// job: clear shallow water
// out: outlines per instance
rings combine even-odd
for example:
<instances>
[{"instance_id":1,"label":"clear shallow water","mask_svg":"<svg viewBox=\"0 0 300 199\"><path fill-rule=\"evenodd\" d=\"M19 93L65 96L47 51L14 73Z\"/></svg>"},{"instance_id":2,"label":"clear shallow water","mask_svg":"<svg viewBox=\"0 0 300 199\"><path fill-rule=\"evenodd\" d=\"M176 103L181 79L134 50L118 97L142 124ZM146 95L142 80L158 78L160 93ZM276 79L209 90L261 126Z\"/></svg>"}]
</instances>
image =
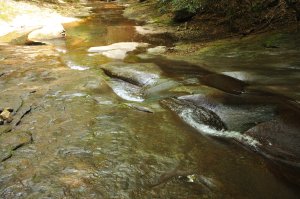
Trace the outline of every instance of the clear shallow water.
<instances>
[{"instance_id":1,"label":"clear shallow water","mask_svg":"<svg viewBox=\"0 0 300 199\"><path fill-rule=\"evenodd\" d=\"M18 107L21 95L24 102L21 111L29 106L33 107L32 112L23 118L21 124L10 133L29 131L35 141L16 150L11 158L0 164L0 198L199 198L299 198L297 191L269 170L269 164L260 156L232 142L205 137L184 123L169 111L161 107L156 100L148 100L138 104L153 108L154 113L147 113L135 110L125 105L126 101L117 96L107 84L105 76L99 66L110 61L101 55L89 56L86 50L90 47L124 41L143 41L142 37L135 33L133 26L135 22L124 19L121 15L123 9L112 4L95 2L88 6L95 7L91 16L83 22L66 27L68 35L67 41L59 46L66 53L56 51L52 46L0 46L1 56L6 58L1 60L0 69L6 74L0 78L0 102L4 106ZM74 70L69 64L90 69L84 70Z\"/></svg>"}]
</instances>

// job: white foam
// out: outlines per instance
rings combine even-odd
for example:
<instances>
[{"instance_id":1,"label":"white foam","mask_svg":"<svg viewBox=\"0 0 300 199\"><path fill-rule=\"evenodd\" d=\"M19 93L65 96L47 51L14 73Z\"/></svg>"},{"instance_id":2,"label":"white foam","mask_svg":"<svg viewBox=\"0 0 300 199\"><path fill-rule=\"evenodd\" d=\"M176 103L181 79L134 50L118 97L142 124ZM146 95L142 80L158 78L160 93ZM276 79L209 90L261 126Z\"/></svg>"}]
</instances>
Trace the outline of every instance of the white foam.
<instances>
[{"instance_id":1,"label":"white foam","mask_svg":"<svg viewBox=\"0 0 300 199\"><path fill-rule=\"evenodd\" d=\"M99 53L103 55L112 59L123 59L126 57L127 53L127 52L134 51L136 48L141 47L146 47L150 44L145 43L131 42L118 42L120 43L115 43L110 45L104 46L102 46L92 47L88 49L88 52L93 53Z\"/></svg>"},{"instance_id":2,"label":"white foam","mask_svg":"<svg viewBox=\"0 0 300 199\"><path fill-rule=\"evenodd\" d=\"M201 124L194 120L192 116L193 112L194 111L190 108L189 108L180 112L179 117L188 124L197 130L202 134L211 136L215 137L219 137L228 138L234 139L244 144L251 145L249 146L256 147L260 145L261 145L258 141L249 136L241 134L240 132L234 131L217 130L212 128L207 125Z\"/></svg>"},{"instance_id":3,"label":"white foam","mask_svg":"<svg viewBox=\"0 0 300 199\"><path fill-rule=\"evenodd\" d=\"M79 97L83 97L88 96L86 94L82 93L74 93L70 94L62 95L62 98L70 98Z\"/></svg>"},{"instance_id":4,"label":"white foam","mask_svg":"<svg viewBox=\"0 0 300 199\"><path fill-rule=\"evenodd\" d=\"M126 100L131 101L140 102L144 101L144 99L138 96L133 96L132 94L125 90L119 87L114 87L112 88L115 93L120 97Z\"/></svg>"},{"instance_id":5,"label":"white foam","mask_svg":"<svg viewBox=\"0 0 300 199\"><path fill-rule=\"evenodd\" d=\"M68 67L74 70L79 70L80 71L87 70L90 68L88 67L77 65L74 63L70 61L68 61L67 64Z\"/></svg>"}]
</instances>

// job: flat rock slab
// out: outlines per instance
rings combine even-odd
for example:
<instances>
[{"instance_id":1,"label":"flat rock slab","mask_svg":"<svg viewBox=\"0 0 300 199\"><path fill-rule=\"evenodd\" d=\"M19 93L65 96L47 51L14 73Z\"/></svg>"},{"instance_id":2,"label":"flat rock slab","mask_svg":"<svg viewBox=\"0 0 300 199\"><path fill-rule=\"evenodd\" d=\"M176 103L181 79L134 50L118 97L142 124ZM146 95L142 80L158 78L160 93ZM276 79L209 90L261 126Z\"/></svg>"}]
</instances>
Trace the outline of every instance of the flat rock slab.
<instances>
[{"instance_id":1,"label":"flat rock slab","mask_svg":"<svg viewBox=\"0 0 300 199\"><path fill-rule=\"evenodd\" d=\"M0 162L4 161L12 156L13 151L27 144L31 143L32 140L31 135L25 132L14 131L14 132L3 133L0 137Z\"/></svg>"},{"instance_id":2,"label":"flat rock slab","mask_svg":"<svg viewBox=\"0 0 300 199\"><path fill-rule=\"evenodd\" d=\"M138 48L144 48L149 46L150 45L146 43L130 42L118 42L120 43L115 43L110 45L104 46L92 47L88 49L88 52L93 53L99 53L109 58L114 59L123 59L126 57L127 53L135 50Z\"/></svg>"}]
</instances>

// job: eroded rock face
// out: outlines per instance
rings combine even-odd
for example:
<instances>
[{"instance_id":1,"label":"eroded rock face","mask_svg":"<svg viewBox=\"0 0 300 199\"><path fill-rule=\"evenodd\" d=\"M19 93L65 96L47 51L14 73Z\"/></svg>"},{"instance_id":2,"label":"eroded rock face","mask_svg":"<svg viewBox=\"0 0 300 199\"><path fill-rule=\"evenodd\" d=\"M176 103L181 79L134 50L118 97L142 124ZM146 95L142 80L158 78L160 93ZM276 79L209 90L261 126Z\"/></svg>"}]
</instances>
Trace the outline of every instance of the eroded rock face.
<instances>
[{"instance_id":1,"label":"eroded rock face","mask_svg":"<svg viewBox=\"0 0 300 199\"><path fill-rule=\"evenodd\" d=\"M158 82L162 73L160 69L154 64L149 63L131 64L127 64L120 62L111 63L105 64L101 66L106 75L112 78L108 83L116 94L122 98L126 100L133 101L143 101L143 95L145 87L150 87Z\"/></svg>"},{"instance_id":2,"label":"eroded rock face","mask_svg":"<svg viewBox=\"0 0 300 199\"><path fill-rule=\"evenodd\" d=\"M103 65L101 67L108 76L120 79L135 85L143 87L144 86L151 85L157 82L160 77L161 73L161 70L154 64L149 63L137 64L129 64L127 65L123 63L119 63L117 62L115 63L111 63Z\"/></svg>"},{"instance_id":3,"label":"eroded rock face","mask_svg":"<svg viewBox=\"0 0 300 199\"><path fill-rule=\"evenodd\" d=\"M199 130L206 128L204 126L217 130L226 130L227 128L224 123L218 115L211 111L203 107L201 107L197 106L192 103L187 101L174 98L170 98L161 101L162 104L178 114L178 116L191 126ZM205 125L203 126L198 126L200 125Z\"/></svg>"},{"instance_id":4,"label":"eroded rock face","mask_svg":"<svg viewBox=\"0 0 300 199\"><path fill-rule=\"evenodd\" d=\"M144 48L148 46L150 44L145 43L131 42L118 42L120 43L116 43L109 45L106 46L92 47L88 49L88 52L95 53L99 53L109 58L114 59L119 59L121 60L125 58L128 52L130 52L135 50L138 48Z\"/></svg>"},{"instance_id":5,"label":"eroded rock face","mask_svg":"<svg viewBox=\"0 0 300 199\"><path fill-rule=\"evenodd\" d=\"M282 110L285 112L277 118L273 120L267 122L261 123L245 132L245 135L249 136L257 140L260 144L254 150L265 156L267 158L272 160L271 168L275 174L279 176L284 178L290 182L300 187L300 135L299 128L300 130L299 118L300 116L299 111L287 110Z\"/></svg>"},{"instance_id":6,"label":"eroded rock face","mask_svg":"<svg viewBox=\"0 0 300 199\"><path fill-rule=\"evenodd\" d=\"M244 82L226 75L218 74L210 74L201 78L201 82L206 85L213 87L228 93L235 94L240 94L244 92L244 89L247 84Z\"/></svg>"},{"instance_id":7,"label":"eroded rock face","mask_svg":"<svg viewBox=\"0 0 300 199\"><path fill-rule=\"evenodd\" d=\"M179 97L179 99L185 100L206 108L216 113L224 122L230 131L244 132L245 131L259 123L268 121L274 118L274 115L277 107L271 104L264 103L259 99L260 101L254 97L246 96L238 96L227 94L222 92L218 92L218 93L206 95L203 94L187 95Z\"/></svg>"},{"instance_id":8,"label":"eroded rock face","mask_svg":"<svg viewBox=\"0 0 300 199\"><path fill-rule=\"evenodd\" d=\"M66 34L64 28L61 24L50 24L39 29L32 31L28 36L28 40L34 42L43 42L49 40L56 39L65 38Z\"/></svg>"},{"instance_id":9,"label":"eroded rock face","mask_svg":"<svg viewBox=\"0 0 300 199\"><path fill-rule=\"evenodd\" d=\"M252 128L245 132L245 134L250 136L259 141L262 144L258 147L258 151L271 158L277 161L296 166L300 168L300 133L299 131L300 127L299 120L300 114L295 111L291 110L286 110L286 112L281 115L273 120L261 123Z\"/></svg>"}]
</instances>

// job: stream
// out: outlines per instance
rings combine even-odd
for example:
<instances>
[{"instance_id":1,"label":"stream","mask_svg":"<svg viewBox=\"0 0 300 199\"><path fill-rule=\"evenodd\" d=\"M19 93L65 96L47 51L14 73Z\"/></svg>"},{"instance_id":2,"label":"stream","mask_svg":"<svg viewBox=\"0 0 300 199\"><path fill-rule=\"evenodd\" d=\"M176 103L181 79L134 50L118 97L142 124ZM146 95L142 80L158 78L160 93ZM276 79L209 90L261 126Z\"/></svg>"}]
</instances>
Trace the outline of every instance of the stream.
<instances>
[{"instance_id":1,"label":"stream","mask_svg":"<svg viewBox=\"0 0 300 199\"><path fill-rule=\"evenodd\" d=\"M122 17L123 7L110 3L93 1L85 5L92 8L91 15L78 22L74 22L66 25L67 39L62 41L55 41L53 45L0 45L0 107L10 107L14 108L12 124L0 125L1 158L0 167L0 198L110 198L121 199L166 198L194 199L203 198L241 198L248 199L257 198L288 199L299 198L299 164L299 84L299 54L298 48L276 56L277 69L273 71L275 78L266 78L269 65L263 65L271 59L267 53L265 61L261 56L256 56L258 65L266 68L243 66L248 76L241 72L229 73L219 65L236 72L240 58L226 51L226 56L204 58L201 64L185 62L147 54L144 49L138 49L132 52L122 61L112 60L101 54L88 52L89 47L102 46L120 42L149 42L152 48L161 44L172 48L172 42L137 34L134 26L142 24ZM264 141L260 138L253 141L257 129L263 128L255 125L282 120L291 130L287 132L296 137L287 139L290 144L284 152L278 142L279 151L264 147ZM199 115L206 114L216 120L222 119L223 124L209 120L199 125L193 114ZM294 65L283 71L279 63L284 55ZM126 71L139 71L128 77ZM143 82L145 77L156 83ZM217 127L206 131L206 127L215 125ZM272 128L267 126L264 131L273 132ZM288 159L282 159L282 153L287 153ZM279 93L273 93L274 87L278 87ZM253 78L246 82L240 77ZM196 106L199 102L203 105L203 109ZM267 134L270 142L275 138ZM296 169L289 167L295 163ZM119 70L126 65L126 70Z\"/></svg>"}]
</instances>

